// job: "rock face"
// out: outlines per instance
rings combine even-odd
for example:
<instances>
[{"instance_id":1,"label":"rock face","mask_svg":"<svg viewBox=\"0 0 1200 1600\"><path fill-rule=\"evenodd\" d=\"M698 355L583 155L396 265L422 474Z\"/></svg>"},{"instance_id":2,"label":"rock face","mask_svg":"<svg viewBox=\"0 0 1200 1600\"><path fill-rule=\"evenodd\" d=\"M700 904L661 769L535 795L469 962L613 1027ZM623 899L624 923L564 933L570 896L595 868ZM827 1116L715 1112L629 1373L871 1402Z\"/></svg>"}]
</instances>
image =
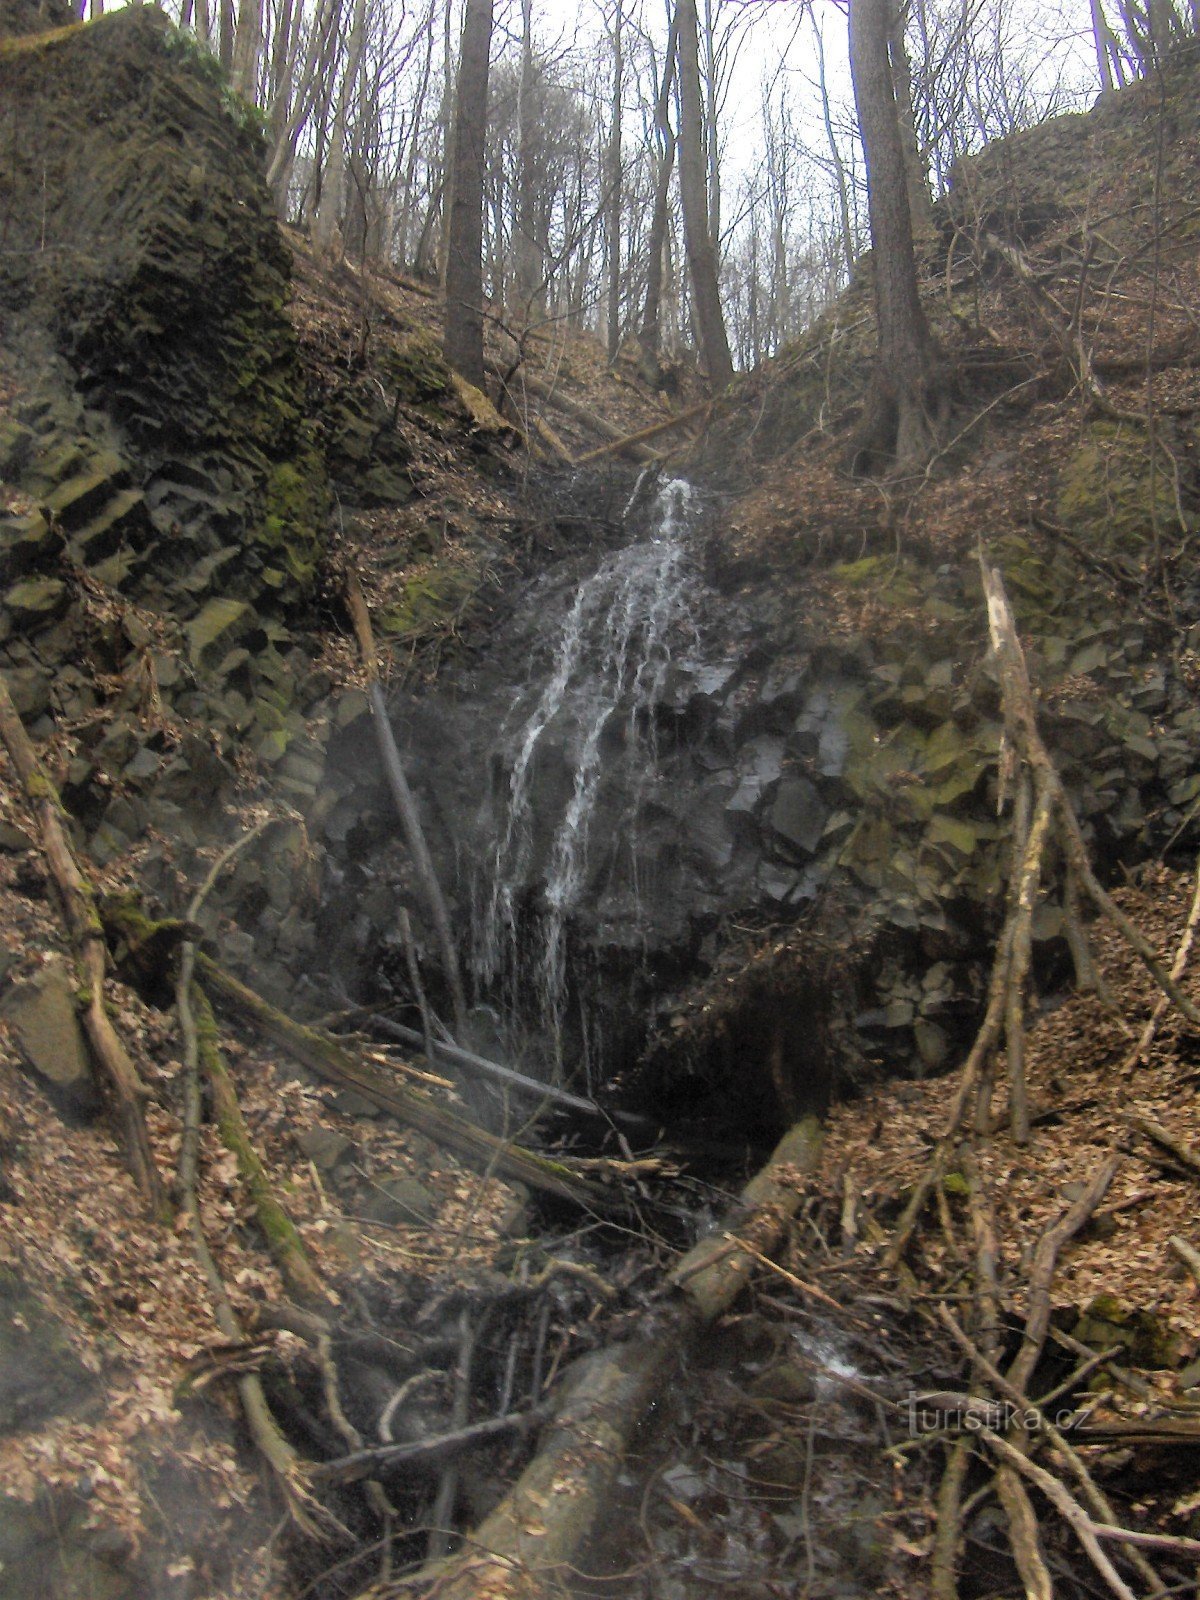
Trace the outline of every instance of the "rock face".
<instances>
[{"instance_id":1,"label":"rock face","mask_svg":"<svg viewBox=\"0 0 1200 1600\"><path fill-rule=\"evenodd\" d=\"M949 1066L975 1024L992 932L1002 907L1006 823L995 814L1001 726L975 563L930 566L918 553L859 558L829 570L844 609L872 605L888 622L865 630L834 626L801 599L797 575L735 565L713 500L689 532L679 562L663 562L661 526L628 527L626 553L578 555L531 585L468 666L443 673L435 690L394 706L396 724L459 925L474 927L469 951L480 998L502 1010L514 1001L532 1034L555 1042L566 1069L626 1073L651 1040L646 1096L667 1120L703 1105L713 1124L750 1125L758 1138L871 1063L918 1075ZM1009 533L994 542L1028 642L1044 730L1101 865L1158 849L1186 823L1197 785L1188 751L1197 714L1189 681L1168 662L1169 641L1115 608L1104 584L1082 580L1071 553ZM327 947L348 973L372 969L407 990L394 909L406 895L420 917L363 723L341 732L321 814L340 886L328 902ZM1043 974L1066 969L1055 894L1039 908L1035 929ZM1087 461L1063 475L1069 493Z\"/></svg>"},{"instance_id":2,"label":"rock face","mask_svg":"<svg viewBox=\"0 0 1200 1600\"><path fill-rule=\"evenodd\" d=\"M24 422L0 443L5 465L47 485L42 500L85 566L108 560L114 586L200 596L229 584L245 601L263 593L288 601L308 594L324 532L327 493L323 469L302 411L303 393L292 332L284 312L289 265L261 173L260 145L251 113L222 88L214 65L170 27L161 11L139 9L0 53L0 92L11 112L0 135L6 178L6 252L0 264L0 300L10 332L48 335L83 406L74 440L61 399L28 408Z\"/></svg>"}]
</instances>

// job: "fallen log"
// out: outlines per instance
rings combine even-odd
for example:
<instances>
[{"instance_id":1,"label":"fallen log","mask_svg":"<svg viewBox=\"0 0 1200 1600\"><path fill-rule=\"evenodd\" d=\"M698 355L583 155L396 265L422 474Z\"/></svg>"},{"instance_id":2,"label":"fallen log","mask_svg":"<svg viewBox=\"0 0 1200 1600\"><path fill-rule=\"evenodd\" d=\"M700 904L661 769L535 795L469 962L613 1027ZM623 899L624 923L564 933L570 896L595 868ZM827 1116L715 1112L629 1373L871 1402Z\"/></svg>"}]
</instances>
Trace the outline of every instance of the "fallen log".
<instances>
[{"instance_id":1,"label":"fallen log","mask_svg":"<svg viewBox=\"0 0 1200 1600\"><path fill-rule=\"evenodd\" d=\"M793 1127L778 1144L768 1163L747 1185L723 1226L698 1242L675 1267L667 1281L682 1292L704 1321L711 1321L737 1297L756 1267L755 1252L767 1252L777 1241L785 1224L797 1212L801 1197L796 1178L815 1171L821 1146L821 1129L816 1117L807 1117Z\"/></svg>"},{"instance_id":2,"label":"fallen log","mask_svg":"<svg viewBox=\"0 0 1200 1600\"><path fill-rule=\"evenodd\" d=\"M437 1056L530 1097L569 1110L594 1117L604 1117L645 1128L648 1120L633 1113L617 1111L607 1112L595 1102L542 1082L457 1045L440 1043L435 1046ZM373 1016L372 1023L379 1031L401 1043L425 1049L429 1053L421 1033L384 1017Z\"/></svg>"},{"instance_id":3,"label":"fallen log","mask_svg":"<svg viewBox=\"0 0 1200 1600\"><path fill-rule=\"evenodd\" d=\"M543 1405L526 1411L488 1419L431 1438L364 1449L342 1457L309 1465L309 1475L315 1481L346 1483L357 1481L382 1469L401 1466L434 1466L452 1459L480 1445L528 1431L549 1418L550 1408Z\"/></svg>"},{"instance_id":4,"label":"fallen log","mask_svg":"<svg viewBox=\"0 0 1200 1600\"><path fill-rule=\"evenodd\" d=\"M484 1170L525 1183L536 1190L557 1196L589 1210L607 1213L624 1209L619 1197L576 1176L569 1167L494 1136L420 1091L398 1082L343 1049L338 1043L288 1017L201 952L196 962L206 984L241 1015L319 1077L353 1089L372 1102Z\"/></svg>"},{"instance_id":5,"label":"fallen log","mask_svg":"<svg viewBox=\"0 0 1200 1600\"><path fill-rule=\"evenodd\" d=\"M614 443L625 439L623 432L597 413L564 393L561 388L540 378L523 366L520 372L520 382L535 396L564 413L569 418ZM636 460L647 461L655 459L654 454L643 445L632 445L629 452ZM498 364L488 361L487 368L490 373L503 381L504 373Z\"/></svg>"},{"instance_id":6,"label":"fallen log","mask_svg":"<svg viewBox=\"0 0 1200 1600\"><path fill-rule=\"evenodd\" d=\"M583 1359L563 1384L555 1419L514 1488L450 1560L430 1564L387 1594L413 1592L441 1600L542 1600L572 1563L611 1496L615 1480L642 1418L661 1390L690 1340L729 1308L745 1286L753 1264L723 1227L684 1258L668 1281L676 1292L674 1303L647 1315L640 1330L629 1340ZM746 1186L731 1215L739 1231L772 1248L797 1207L790 1192L819 1162L822 1135L815 1117L799 1122L780 1142L765 1168Z\"/></svg>"},{"instance_id":7,"label":"fallen log","mask_svg":"<svg viewBox=\"0 0 1200 1600\"><path fill-rule=\"evenodd\" d=\"M93 890L81 868L69 838L67 814L30 741L11 698L4 676L0 673L0 732L39 828L43 851L59 897L73 949L78 985L78 1005L86 1037L107 1088L125 1160L154 1220L169 1221L170 1208L150 1143L143 1107L148 1093L108 1011L105 990L108 962L104 932Z\"/></svg>"},{"instance_id":8,"label":"fallen log","mask_svg":"<svg viewBox=\"0 0 1200 1600\"><path fill-rule=\"evenodd\" d=\"M718 402L714 400L706 400L675 415L606 443L577 457L574 464L578 466L587 465L615 454L621 454L631 447L644 444L700 418L711 414Z\"/></svg>"}]
</instances>

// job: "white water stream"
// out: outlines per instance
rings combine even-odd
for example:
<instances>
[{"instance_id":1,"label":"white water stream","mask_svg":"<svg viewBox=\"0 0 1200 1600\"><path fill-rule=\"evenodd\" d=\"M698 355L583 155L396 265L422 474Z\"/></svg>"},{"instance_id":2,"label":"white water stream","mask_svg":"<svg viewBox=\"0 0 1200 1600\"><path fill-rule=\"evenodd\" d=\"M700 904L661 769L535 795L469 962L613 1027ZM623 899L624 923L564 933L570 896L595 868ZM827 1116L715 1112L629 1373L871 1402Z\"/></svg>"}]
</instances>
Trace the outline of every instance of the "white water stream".
<instances>
[{"instance_id":1,"label":"white water stream","mask_svg":"<svg viewBox=\"0 0 1200 1600\"><path fill-rule=\"evenodd\" d=\"M511 762L492 849L475 896L472 962L477 987L486 994L498 983L532 987L539 1023L553 1044L560 1070L567 987L567 933L569 919L588 883L592 826L605 768L605 741L618 734L639 777L623 815L632 840L635 836L642 796L655 774L657 755L655 710L679 642L696 643L689 538L699 499L688 483L672 479L659 485L651 511L649 535L605 557L575 592L558 635L548 676L503 748ZM565 803L558 817L534 816L534 780L537 758L551 738L568 755L573 769ZM536 870L541 882L534 948L519 948L532 938L520 915L520 899L529 889L536 839L551 830L549 846ZM521 996L512 991L506 998L520 1007Z\"/></svg>"}]
</instances>

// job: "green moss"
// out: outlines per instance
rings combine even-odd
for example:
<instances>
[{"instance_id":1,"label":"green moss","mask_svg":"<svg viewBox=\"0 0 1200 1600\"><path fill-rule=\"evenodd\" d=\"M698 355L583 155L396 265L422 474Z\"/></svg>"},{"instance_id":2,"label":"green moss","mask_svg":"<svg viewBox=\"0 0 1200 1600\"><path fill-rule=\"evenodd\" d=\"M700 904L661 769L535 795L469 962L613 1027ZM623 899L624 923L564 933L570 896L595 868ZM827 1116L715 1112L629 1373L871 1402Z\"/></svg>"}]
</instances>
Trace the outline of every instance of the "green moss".
<instances>
[{"instance_id":1,"label":"green moss","mask_svg":"<svg viewBox=\"0 0 1200 1600\"><path fill-rule=\"evenodd\" d=\"M1058 519L1102 548L1137 554L1153 536L1155 520L1168 527L1177 519L1171 480L1160 459L1152 472L1150 446L1143 431L1129 424L1101 421L1093 423L1061 474L1056 505Z\"/></svg>"},{"instance_id":2,"label":"green moss","mask_svg":"<svg viewBox=\"0 0 1200 1600\"><path fill-rule=\"evenodd\" d=\"M262 517L253 536L254 542L270 551L274 562L306 593L311 589L322 548L329 507L328 488L322 464L313 446L306 442L292 459L276 463L267 475Z\"/></svg>"},{"instance_id":3,"label":"green moss","mask_svg":"<svg viewBox=\"0 0 1200 1600\"><path fill-rule=\"evenodd\" d=\"M1096 1296L1078 1319L1074 1331L1076 1339L1096 1350L1123 1350L1129 1365L1150 1370L1174 1367L1179 1360L1179 1339L1165 1318L1145 1310L1126 1308L1115 1295L1105 1292Z\"/></svg>"},{"instance_id":4,"label":"green moss","mask_svg":"<svg viewBox=\"0 0 1200 1600\"><path fill-rule=\"evenodd\" d=\"M382 611L378 620L382 632L392 638L417 643L442 632L461 618L476 594L480 583L480 573L475 565L459 560L447 559L422 568L408 579L401 600Z\"/></svg>"}]
</instances>

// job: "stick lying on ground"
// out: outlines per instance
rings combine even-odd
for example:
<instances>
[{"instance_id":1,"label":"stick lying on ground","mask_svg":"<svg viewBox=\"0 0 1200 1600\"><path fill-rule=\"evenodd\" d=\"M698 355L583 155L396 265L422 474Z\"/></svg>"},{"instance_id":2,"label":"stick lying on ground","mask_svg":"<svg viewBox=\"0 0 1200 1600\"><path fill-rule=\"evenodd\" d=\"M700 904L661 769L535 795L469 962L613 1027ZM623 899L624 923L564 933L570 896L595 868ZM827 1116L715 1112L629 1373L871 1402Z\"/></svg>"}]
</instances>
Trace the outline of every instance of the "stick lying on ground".
<instances>
[{"instance_id":1,"label":"stick lying on ground","mask_svg":"<svg viewBox=\"0 0 1200 1600\"><path fill-rule=\"evenodd\" d=\"M582 1114L609 1119L645 1128L649 1126L647 1119L634 1113L605 1110L595 1102L544 1083L457 1045L441 1043L435 1046L436 1056L536 1099ZM384 1017L372 1016L372 1026L401 1043L429 1051L421 1033Z\"/></svg>"},{"instance_id":2,"label":"stick lying on ground","mask_svg":"<svg viewBox=\"0 0 1200 1600\"><path fill-rule=\"evenodd\" d=\"M25 731L4 680L0 674L0 732L39 826L43 849L62 906L73 947L79 990L79 1007L88 1042L108 1088L125 1158L151 1215L158 1221L169 1220L170 1210L151 1147L143 1107L147 1092L108 1012L104 988L107 971L107 949L93 891L81 869L69 839L67 814Z\"/></svg>"},{"instance_id":3,"label":"stick lying on ground","mask_svg":"<svg viewBox=\"0 0 1200 1600\"><path fill-rule=\"evenodd\" d=\"M997 945L985 1016L963 1069L948 1122L925 1171L912 1193L881 1261L888 1270L897 1268L923 1207L946 1170L946 1160L974 1108L977 1125L986 1118L992 1055L1004 1034L1008 1058L1010 1127L1015 1143L1028 1142L1030 1123L1024 1080L1024 988L1029 966L1032 919L1049 844L1057 842L1067 867L1067 892L1064 906L1073 951L1078 953L1080 987L1096 987L1085 936L1072 911L1076 894L1082 894L1114 927L1147 968L1165 997L1193 1027L1200 1027L1200 1013L1141 932L1106 892L1092 870L1079 821L1038 729L1036 707L1023 652L1000 572L979 554L988 614L989 632L1000 682L1005 728L1001 762L1002 793L1012 765L1017 773L1018 817L1014 824L1014 845L1008 911ZM1021 812L1032 809L1032 820L1026 829L1020 823Z\"/></svg>"},{"instance_id":4,"label":"stick lying on ground","mask_svg":"<svg viewBox=\"0 0 1200 1600\"><path fill-rule=\"evenodd\" d=\"M625 1209L620 1195L577 1177L570 1168L494 1136L419 1090L398 1082L366 1062L356 1058L331 1039L294 1021L224 970L202 952L197 957L198 969L212 991L319 1077L352 1088L372 1102L478 1166L592 1210L607 1213Z\"/></svg>"}]
</instances>

